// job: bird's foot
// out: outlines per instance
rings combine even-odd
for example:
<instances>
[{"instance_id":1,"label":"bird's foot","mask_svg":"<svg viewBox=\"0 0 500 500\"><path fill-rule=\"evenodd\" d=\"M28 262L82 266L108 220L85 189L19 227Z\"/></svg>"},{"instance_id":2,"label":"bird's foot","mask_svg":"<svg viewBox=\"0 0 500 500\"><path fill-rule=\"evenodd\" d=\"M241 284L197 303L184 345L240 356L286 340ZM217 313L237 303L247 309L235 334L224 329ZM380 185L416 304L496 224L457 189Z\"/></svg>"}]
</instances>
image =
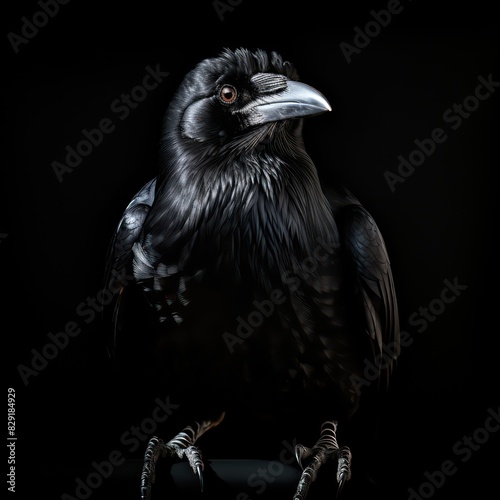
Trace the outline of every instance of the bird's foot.
<instances>
[{"instance_id":1,"label":"bird's foot","mask_svg":"<svg viewBox=\"0 0 500 500\"><path fill-rule=\"evenodd\" d=\"M311 449L300 444L296 446L295 451L297 460L303 471L293 500L305 500L310 486L316 479L319 468L329 460L337 459L337 470L336 479L338 484L337 495L338 496L345 482L350 479L351 471L350 473L351 453L348 447L339 447L336 438L337 421L327 421L322 425L320 437L316 443Z\"/></svg>"},{"instance_id":2,"label":"bird's foot","mask_svg":"<svg viewBox=\"0 0 500 500\"><path fill-rule=\"evenodd\" d=\"M151 489L155 479L155 471L157 461L160 455L163 457L177 457L181 459L187 459L193 471L199 477L201 491L203 491L203 475L204 465L200 449L195 444L200 436L210 429L218 425L224 418L223 412L217 420L205 420L200 423L195 422L193 426L189 426L185 428L171 440L166 443L162 440L155 436L149 441L145 454L141 477L141 496L142 500L149 500L151 497Z\"/></svg>"}]
</instances>

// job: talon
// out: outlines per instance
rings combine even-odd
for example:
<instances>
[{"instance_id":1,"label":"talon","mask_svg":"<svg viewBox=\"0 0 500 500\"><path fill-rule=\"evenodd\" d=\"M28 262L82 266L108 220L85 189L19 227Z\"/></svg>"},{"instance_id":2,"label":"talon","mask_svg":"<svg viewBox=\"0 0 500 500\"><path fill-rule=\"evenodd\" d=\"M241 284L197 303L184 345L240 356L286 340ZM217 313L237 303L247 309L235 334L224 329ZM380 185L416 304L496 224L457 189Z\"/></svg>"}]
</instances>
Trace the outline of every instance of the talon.
<instances>
[{"instance_id":1,"label":"talon","mask_svg":"<svg viewBox=\"0 0 500 500\"><path fill-rule=\"evenodd\" d=\"M203 493L204 487L203 474L201 465L197 465L196 470L200 483L200 488L202 493Z\"/></svg>"},{"instance_id":2,"label":"talon","mask_svg":"<svg viewBox=\"0 0 500 500\"><path fill-rule=\"evenodd\" d=\"M338 486L336 496L336 498L338 498L342 490L346 480L346 478L345 474L342 473L337 479L338 479Z\"/></svg>"},{"instance_id":3,"label":"talon","mask_svg":"<svg viewBox=\"0 0 500 500\"><path fill-rule=\"evenodd\" d=\"M312 454L312 450L304 445L298 444L295 448L295 453L296 459L301 469L305 469L302 463L302 459L310 457Z\"/></svg>"}]
</instances>

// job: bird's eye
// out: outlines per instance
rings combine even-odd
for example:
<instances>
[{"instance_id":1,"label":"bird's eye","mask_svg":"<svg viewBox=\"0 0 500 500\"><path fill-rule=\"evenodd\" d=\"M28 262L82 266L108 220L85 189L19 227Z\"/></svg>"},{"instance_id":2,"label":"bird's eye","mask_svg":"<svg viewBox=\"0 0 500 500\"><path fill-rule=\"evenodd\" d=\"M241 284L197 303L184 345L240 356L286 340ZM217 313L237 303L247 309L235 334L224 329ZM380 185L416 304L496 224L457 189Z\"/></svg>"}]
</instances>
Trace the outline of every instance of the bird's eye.
<instances>
[{"instance_id":1,"label":"bird's eye","mask_svg":"<svg viewBox=\"0 0 500 500\"><path fill-rule=\"evenodd\" d=\"M233 86L229 85L224 85L220 90L219 94L220 98L224 103L229 104L233 103L236 99L237 95L237 91L236 90Z\"/></svg>"}]
</instances>

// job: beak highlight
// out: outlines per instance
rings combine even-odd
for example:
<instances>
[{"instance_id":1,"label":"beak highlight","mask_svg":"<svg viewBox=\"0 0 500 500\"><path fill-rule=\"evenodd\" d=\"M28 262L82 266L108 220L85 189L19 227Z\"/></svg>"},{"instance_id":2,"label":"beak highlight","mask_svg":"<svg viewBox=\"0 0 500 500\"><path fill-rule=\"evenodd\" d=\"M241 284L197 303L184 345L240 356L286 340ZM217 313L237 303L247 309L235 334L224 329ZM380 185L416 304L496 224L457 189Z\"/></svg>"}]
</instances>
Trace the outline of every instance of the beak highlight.
<instances>
[{"instance_id":1,"label":"beak highlight","mask_svg":"<svg viewBox=\"0 0 500 500\"><path fill-rule=\"evenodd\" d=\"M257 125L266 123L315 115L332 110L331 106L325 97L318 91L309 85L299 82L288 80L286 84L286 88L281 92L260 98L257 105L253 107L249 121L251 125Z\"/></svg>"}]
</instances>

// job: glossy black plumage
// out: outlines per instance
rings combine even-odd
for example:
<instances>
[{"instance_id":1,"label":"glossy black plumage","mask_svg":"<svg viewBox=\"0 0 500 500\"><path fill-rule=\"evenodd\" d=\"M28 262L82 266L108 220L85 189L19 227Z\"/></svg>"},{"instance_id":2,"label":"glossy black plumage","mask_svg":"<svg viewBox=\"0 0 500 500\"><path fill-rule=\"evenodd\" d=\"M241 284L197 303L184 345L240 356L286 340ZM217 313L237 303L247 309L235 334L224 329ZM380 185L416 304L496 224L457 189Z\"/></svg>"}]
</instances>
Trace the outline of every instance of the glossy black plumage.
<instances>
[{"instance_id":1,"label":"glossy black plumage","mask_svg":"<svg viewBox=\"0 0 500 500\"><path fill-rule=\"evenodd\" d=\"M342 187L322 188L315 166L305 150L301 134L302 117L328 110L326 99L298 81L294 67L277 55L239 49L202 62L186 76L167 109L161 141L158 177L138 193L125 212L114 239L109 268L135 277L118 292L114 320L117 357L152 369L157 381L200 414L226 410L238 403L262 412L287 411L289 416L318 413L318 426L326 416L336 418L351 415L359 405L359 384L365 361L380 362L383 346L391 345L394 359L384 361L390 365L399 353L399 331L396 298L387 251L375 222L354 196ZM220 92L224 86L236 91L235 101L228 105ZM252 327L240 336L242 322Z\"/></svg>"}]
</instances>

